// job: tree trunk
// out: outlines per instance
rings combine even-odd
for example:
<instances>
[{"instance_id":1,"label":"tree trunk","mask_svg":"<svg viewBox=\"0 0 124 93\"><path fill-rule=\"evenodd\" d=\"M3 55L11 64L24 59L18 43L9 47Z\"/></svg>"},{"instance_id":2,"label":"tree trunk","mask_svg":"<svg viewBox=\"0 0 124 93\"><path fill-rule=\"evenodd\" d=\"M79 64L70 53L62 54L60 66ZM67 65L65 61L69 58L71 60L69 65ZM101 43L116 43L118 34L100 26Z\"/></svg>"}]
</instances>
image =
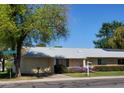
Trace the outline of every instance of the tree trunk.
<instances>
[{"instance_id":1,"label":"tree trunk","mask_svg":"<svg viewBox=\"0 0 124 93\"><path fill-rule=\"evenodd\" d=\"M18 42L17 47L16 49L17 53L14 59L15 67L16 73L16 77L20 77L21 75L20 67L21 59L21 53L22 43L20 42Z\"/></svg>"},{"instance_id":2,"label":"tree trunk","mask_svg":"<svg viewBox=\"0 0 124 93\"><path fill-rule=\"evenodd\" d=\"M2 62L2 72L6 71L5 70L5 59L3 57Z\"/></svg>"}]
</instances>

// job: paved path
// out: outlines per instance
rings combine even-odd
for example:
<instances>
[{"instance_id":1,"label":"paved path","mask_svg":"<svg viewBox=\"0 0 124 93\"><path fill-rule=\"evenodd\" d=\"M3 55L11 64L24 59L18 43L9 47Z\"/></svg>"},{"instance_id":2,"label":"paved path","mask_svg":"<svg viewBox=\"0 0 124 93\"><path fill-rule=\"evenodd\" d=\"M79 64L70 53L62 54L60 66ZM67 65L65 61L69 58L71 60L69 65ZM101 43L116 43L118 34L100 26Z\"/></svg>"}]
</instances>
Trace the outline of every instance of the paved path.
<instances>
[{"instance_id":1,"label":"paved path","mask_svg":"<svg viewBox=\"0 0 124 93\"><path fill-rule=\"evenodd\" d=\"M65 76L61 75L56 75L59 77L52 76L47 78L35 80L29 80L17 81L1 82L0 83L0 88L124 88L124 77L100 77L84 78L71 78L67 76L65 79ZM60 77L62 78L59 78Z\"/></svg>"}]
</instances>

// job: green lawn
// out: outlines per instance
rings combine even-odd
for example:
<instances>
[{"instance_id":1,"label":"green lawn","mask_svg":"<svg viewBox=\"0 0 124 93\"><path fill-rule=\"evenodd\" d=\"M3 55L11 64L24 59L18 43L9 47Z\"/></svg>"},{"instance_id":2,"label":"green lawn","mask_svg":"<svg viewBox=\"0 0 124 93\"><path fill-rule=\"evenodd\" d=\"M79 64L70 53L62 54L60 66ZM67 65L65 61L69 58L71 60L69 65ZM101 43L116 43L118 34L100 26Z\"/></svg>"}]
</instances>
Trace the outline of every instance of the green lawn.
<instances>
[{"instance_id":1,"label":"green lawn","mask_svg":"<svg viewBox=\"0 0 124 93\"><path fill-rule=\"evenodd\" d=\"M105 76L124 76L124 71L109 71L107 72L98 72L90 73L90 76L88 77L92 77ZM65 75L73 77L87 77L86 73L65 73Z\"/></svg>"},{"instance_id":2,"label":"green lawn","mask_svg":"<svg viewBox=\"0 0 124 93\"><path fill-rule=\"evenodd\" d=\"M9 76L9 73L5 72L0 72L0 79L3 78L9 78L10 74ZM14 75L16 74L12 73L12 77L16 76Z\"/></svg>"}]
</instances>

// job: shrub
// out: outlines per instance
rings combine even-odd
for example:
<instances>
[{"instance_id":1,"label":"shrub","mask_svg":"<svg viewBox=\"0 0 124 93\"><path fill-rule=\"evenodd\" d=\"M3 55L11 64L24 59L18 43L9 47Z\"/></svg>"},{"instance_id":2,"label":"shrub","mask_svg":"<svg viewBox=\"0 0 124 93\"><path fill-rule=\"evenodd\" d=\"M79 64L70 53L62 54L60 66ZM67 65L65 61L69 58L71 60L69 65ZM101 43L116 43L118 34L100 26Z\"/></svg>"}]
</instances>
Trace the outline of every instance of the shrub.
<instances>
[{"instance_id":1,"label":"shrub","mask_svg":"<svg viewBox=\"0 0 124 93\"><path fill-rule=\"evenodd\" d=\"M78 72L83 72L83 68L79 66L71 66L73 67L68 67L68 71L69 73Z\"/></svg>"},{"instance_id":2,"label":"shrub","mask_svg":"<svg viewBox=\"0 0 124 93\"><path fill-rule=\"evenodd\" d=\"M124 71L124 65L105 65L107 66L103 65L97 66L99 65L95 66L94 65L94 70L97 71Z\"/></svg>"},{"instance_id":3,"label":"shrub","mask_svg":"<svg viewBox=\"0 0 124 93\"><path fill-rule=\"evenodd\" d=\"M78 72L86 72L87 70L87 68L85 67L75 66L71 66L73 67L68 67L68 71L69 73ZM93 68L91 67L89 67L90 72L93 72Z\"/></svg>"},{"instance_id":4,"label":"shrub","mask_svg":"<svg viewBox=\"0 0 124 93\"><path fill-rule=\"evenodd\" d=\"M8 61L5 63L5 66L8 70L8 68L12 68L14 65L12 62Z\"/></svg>"},{"instance_id":5,"label":"shrub","mask_svg":"<svg viewBox=\"0 0 124 93\"><path fill-rule=\"evenodd\" d=\"M64 65L60 64L59 65L55 65L54 70L56 71L54 72L58 74L65 73L67 72L67 69Z\"/></svg>"},{"instance_id":6,"label":"shrub","mask_svg":"<svg viewBox=\"0 0 124 93\"><path fill-rule=\"evenodd\" d=\"M13 69L12 68L14 65L12 62L8 61L5 63L5 68L6 68L8 75L10 72L13 73Z\"/></svg>"}]
</instances>

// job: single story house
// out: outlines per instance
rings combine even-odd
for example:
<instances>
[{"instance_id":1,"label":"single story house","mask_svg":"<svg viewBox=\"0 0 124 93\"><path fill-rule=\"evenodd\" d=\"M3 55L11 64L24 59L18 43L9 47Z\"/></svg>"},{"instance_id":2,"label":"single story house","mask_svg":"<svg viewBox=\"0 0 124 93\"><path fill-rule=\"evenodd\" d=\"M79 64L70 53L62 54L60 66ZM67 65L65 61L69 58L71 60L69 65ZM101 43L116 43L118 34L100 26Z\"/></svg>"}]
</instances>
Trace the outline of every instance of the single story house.
<instances>
[{"instance_id":1,"label":"single story house","mask_svg":"<svg viewBox=\"0 0 124 93\"><path fill-rule=\"evenodd\" d=\"M124 50L114 49L101 49L93 48L89 49L79 48L57 48L39 47L30 47L32 48L27 48L26 52L24 53L22 57L21 68L21 72L24 73L28 73L33 74L31 73L36 73L38 68L41 68L41 72L45 72L54 73L54 65L58 64L62 64L66 66L67 67L77 66L81 66L85 67L87 63L88 62L92 62L93 65L109 65L107 64L116 65L123 65L124 63Z\"/></svg>"}]
</instances>

